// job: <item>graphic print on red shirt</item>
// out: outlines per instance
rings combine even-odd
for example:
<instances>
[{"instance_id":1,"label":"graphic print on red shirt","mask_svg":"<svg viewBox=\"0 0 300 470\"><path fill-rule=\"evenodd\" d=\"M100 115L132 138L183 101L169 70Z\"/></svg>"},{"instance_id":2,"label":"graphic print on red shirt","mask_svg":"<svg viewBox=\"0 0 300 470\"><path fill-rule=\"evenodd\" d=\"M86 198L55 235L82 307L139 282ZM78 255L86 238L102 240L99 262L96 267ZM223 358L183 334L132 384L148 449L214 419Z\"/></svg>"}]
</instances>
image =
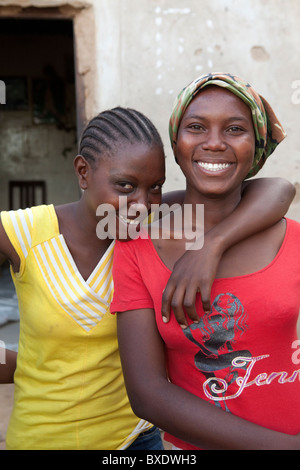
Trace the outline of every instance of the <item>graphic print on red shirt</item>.
<instances>
[{"instance_id":1,"label":"graphic print on red shirt","mask_svg":"<svg viewBox=\"0 0 300 470\"><path fill-rule=\"evenodd\" d=\"M159 332L164 342L168 375L171 382L224 410L265 427L289 434L298 434L300 430L299 418L300 404L300 361L295 361L296 355L292 345L299 344L297 329L300 301L300 224L287 218L287 228L285 238L279 251L273 261L257 272L237 277L215 279L212 288L212 308L208 314L204 314L200 294L196 300L196 307L200 320L199 324L189 321L189 328L181 329L173 314L166 325L162 320L161 312L162 294L171 273L159 257L150 239L137 239L126 243L116 242L113 273L115 292L111 308L112 312L149 308L154 309ZM166 440L183 449L195 449L195 447L170 435L165 435Z\"/></svg>"},{"instance_id":2,"label":"graphic print on red shirt","mask_svg":"<svg viewBox=\"0 0 300 470\"><path fill-rule=\"evenodd\" d=\"M230 385L244 378L252 353L248 350L233 350L233 344L245 331L248 327L246 321L247 315L241 302L237 297L230 293L220 294L214 299L210 313L203 316L197 324L193 323L187 328L182 331L187 339L198 346L199 350L195 355L194 359L196 367L206 378L205 384L206 388L206 396L214 401L216 406L221 406L220 401L224 403L226 411L230 411L225 400Z\"/></svg>"}]
</instances>

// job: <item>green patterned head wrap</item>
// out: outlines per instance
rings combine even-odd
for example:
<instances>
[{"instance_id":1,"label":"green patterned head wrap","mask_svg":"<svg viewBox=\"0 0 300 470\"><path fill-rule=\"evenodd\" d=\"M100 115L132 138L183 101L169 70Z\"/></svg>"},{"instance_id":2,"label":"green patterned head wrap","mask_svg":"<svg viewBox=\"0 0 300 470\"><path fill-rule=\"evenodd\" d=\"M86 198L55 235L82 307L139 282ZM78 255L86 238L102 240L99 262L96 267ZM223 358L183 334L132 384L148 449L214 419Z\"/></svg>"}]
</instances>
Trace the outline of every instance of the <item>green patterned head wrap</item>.
<instances>
[{"instance_id":1,"label":"green patterned head wrap","mask_svg":"<svg viewBox=\"0 0 300 470\"><path fill-rule=\"evenodd\" d=\"M209 85L214 85L226 88L244 101L250 108L252 113L252 117L256 140L255 145L256 149L253 164L247 176L249 178L257 174L264 164L267 159L273 152L279 143L285 138L286 134L276 116L273 110L266 100L253 89L250 84L238 77L227 73L211 73L199 77L182 90L175 101L169 124L169 133L172 147L176 143L179 126L185 111L192 100L200 90Z\"/></svg>"}]
</instances>

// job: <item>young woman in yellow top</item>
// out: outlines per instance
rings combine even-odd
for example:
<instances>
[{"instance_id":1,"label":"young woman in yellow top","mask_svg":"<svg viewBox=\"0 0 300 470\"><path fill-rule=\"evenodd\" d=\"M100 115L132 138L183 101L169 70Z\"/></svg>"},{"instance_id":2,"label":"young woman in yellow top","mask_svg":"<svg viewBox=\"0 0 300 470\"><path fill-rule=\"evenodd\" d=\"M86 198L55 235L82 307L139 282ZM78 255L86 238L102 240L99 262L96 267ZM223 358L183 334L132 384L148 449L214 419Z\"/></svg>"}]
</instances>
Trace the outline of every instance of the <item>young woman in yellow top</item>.
<instances>
[{"instance_id":1,"label":"young woman in yellow top","mask_svg":"<svg viewBox=\"0 0 300 470\"><path fill-rule=\"evenodd\" d=\"M0 364L0 383L15 381L15 400L7 435L7 449L162 449L159 431L133 414L125 390L119 356L116 331L116 319L109 311L113 288L112 263L114 244L112 238L98 239L96 228L102 217L96 215L98 205L108 203L119 215L119 196L127 196L127 205L142 204L147 207L161 202L161 190L165 177L165 160L162 142L153 124L139 112L122 108L116 108L100 114L89 123L82 136L79 153L74 163L82 195L79 201L58 207L51 205L1 213L0 236L0 263L8 258L19 301L20 315L20 336L16 372L14 353L7 351L5 365ZM207 249L193 253L192 265L207 259L214 268L219 253L236 240L274 223L284 215L294 195L293 186L281 179L256 181L247 185L240 205L227 219L207 237ZM180 283L187 265L192 266L188 257L174 271L176 277L171 290L177 298L183 299ZM117 234L121 226L127 230L130 221L117 217ZM210 268L208 282L200 281L208 292L214 269ZM183 196L179 193L165 197L170 201L180 201ZM191 279L193 285L199 287L196 281L202 274L196 272ZM259 223L252 227L250 215L255 213ZM182 310L179 301L178 319ZM222 243L211 243L221 238Z\"/></svg>"}]
</instances>

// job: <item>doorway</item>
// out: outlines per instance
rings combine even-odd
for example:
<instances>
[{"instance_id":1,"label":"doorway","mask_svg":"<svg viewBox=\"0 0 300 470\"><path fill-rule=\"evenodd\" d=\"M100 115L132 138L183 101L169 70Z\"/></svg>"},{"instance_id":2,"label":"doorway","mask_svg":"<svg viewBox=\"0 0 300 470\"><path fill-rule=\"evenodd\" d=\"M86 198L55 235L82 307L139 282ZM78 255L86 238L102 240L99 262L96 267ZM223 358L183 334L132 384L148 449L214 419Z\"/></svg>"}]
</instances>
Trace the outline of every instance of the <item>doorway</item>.
<instances>
[{"instance_id":1,"label":"doorway","mask_svg":"<svg viewBox=\"0 0 300 470\"><path fill-rule=\"evenodd\" d=\"M0 210L17 209L32 202L36 204L47 203L60 204L69 202L78 198L78 187L72 163L77 151L76 100L75 81L73 19L46 19L0 18L0 79L5 83L6 103L0 106ZM34 193L35 189L30 189L30 199L27 191L13 192L11 187L44 188ZM28 195L22 199L21 194Z\"/></svg>"}]
</instances>

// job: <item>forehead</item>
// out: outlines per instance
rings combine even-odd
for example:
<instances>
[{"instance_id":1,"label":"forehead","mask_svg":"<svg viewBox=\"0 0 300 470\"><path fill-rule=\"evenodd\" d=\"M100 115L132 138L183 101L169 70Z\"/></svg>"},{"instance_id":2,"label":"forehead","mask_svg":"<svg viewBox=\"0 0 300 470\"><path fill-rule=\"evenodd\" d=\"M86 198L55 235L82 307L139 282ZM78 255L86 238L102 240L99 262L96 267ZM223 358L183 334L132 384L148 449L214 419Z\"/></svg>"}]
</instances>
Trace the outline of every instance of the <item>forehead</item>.
<instances>
[{"instance_id":1,"label":"forehead","mask_svg":"<svg viewBox=\"0 0 300 470\"><path fill-rule=\"evenodd\" d=\"M227 89L219 86L210 85L199 91L189 105L184 114L184 118L196 112L201 114L205 113L209 114L222 113L225 115L229 115L231 113L238 113L238 115L252 120L251 110L243 100Z\"/></svg>"},{"instance_id":2,"label":"forehead","mask_svg":"<svg viewBox=\"0 0 300 470\"><path fill-rule=\"evenodd\" d=\"M165 158L163 149L161 145L150 145L140 142L133 144L126 142L115 150L109 153L105 158L100 160L99 165L102 170L106 169L107 173L111 176L125 174L129 175L144 176L148 173L158 176L164 175L165 169Z\"/></svg>"}]
</instances>

